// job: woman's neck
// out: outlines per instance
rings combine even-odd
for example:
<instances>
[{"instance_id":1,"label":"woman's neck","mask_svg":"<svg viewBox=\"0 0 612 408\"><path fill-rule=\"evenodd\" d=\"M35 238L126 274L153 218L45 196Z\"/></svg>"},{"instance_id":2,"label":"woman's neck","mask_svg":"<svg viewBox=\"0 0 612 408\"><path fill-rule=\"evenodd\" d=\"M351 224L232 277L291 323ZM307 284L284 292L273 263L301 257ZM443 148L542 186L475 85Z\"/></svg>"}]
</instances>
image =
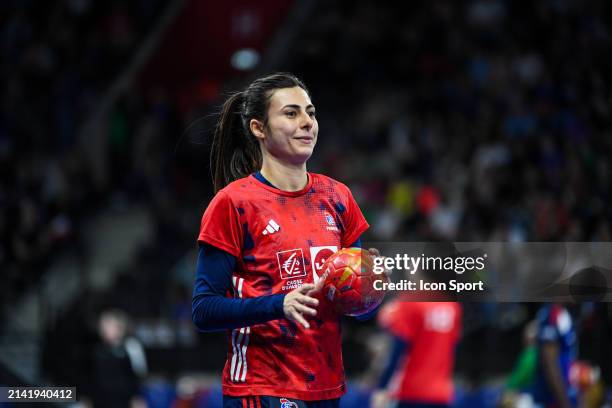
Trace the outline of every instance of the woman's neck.
<instances>
[{"instance_id":1,"label":"woman's neck","mask_svg":"<svg viewBox=\"0 0 612 408\"><path fill-rule=\"evenodd\" d=\"M261 171L262 176L280 190L292 192L302 190L307 185L308 177L305 163L298 165L293 165L279 161L279 160L272 157L267 157L262 166Z\"/></svg>"}]
</instances>

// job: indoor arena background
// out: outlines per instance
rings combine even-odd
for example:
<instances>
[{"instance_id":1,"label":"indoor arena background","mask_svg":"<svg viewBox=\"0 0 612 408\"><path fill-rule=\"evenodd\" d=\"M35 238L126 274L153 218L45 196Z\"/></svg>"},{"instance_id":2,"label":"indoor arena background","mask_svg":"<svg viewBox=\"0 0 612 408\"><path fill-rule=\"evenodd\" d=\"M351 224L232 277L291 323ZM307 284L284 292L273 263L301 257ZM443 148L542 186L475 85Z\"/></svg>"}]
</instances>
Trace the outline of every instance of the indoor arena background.
<instances>
[{"instance_id":1,"label":"indoor arena background","mask_svg":"<svg viewBox=\"0 0 612 408\"><path fill-rule=\"evenodd\" d=\"M610 3L602 1L544 0L525 3L499 0L390 2L285 0L207 2L203 0L67 0L48 2L3 0L0 9L0 385L74 385L85 405L105 375L124 385L130 374L96 366L102 345L97 322L104 313L128 324L128 335L145 351L136 370L138 402L151 407L220 407L220 375L226 352L225 333L197 333L191 321L191 298L199 221L212 195L208 158L212 125L225 95L242 87L256 76L275 71L291 71L304 80L313 96L320 126L319 141L308 167L348 184L371 226L365 237L369 241L610 241L612 209L612 32ZM457 350L456 407L491 407L499 405L522 347L525 328L540 306L534 303L465 303L462 338ZM349 388L342 407L367 407L368 396L379 379L389 342L374 320L363 323L347 318L344 324L344 358ZM580 303L572 305L579 341L579 357L600 371L592 407L612 400L612 308L609 303Z\"/></svg>"}]
</instances>

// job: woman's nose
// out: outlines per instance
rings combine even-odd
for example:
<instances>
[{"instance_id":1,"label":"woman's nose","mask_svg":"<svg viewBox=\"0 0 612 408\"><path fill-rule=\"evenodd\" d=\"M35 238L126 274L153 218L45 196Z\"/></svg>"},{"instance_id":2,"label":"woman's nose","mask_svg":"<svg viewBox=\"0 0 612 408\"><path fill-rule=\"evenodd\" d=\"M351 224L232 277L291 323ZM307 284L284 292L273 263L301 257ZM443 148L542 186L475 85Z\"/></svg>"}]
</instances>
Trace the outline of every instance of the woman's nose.
<instances>
[{"instance_id":1,"label":"woman's nose","mask_svg":"<svg viewBox=\"0 0 612 408\"><path fill-rule=\"evenodd\" d=\"M308 113L304 113L302 116L302 118L301 127L304 128L310 129L313 125L313 119Z\"/></svg>"}]
</instances>

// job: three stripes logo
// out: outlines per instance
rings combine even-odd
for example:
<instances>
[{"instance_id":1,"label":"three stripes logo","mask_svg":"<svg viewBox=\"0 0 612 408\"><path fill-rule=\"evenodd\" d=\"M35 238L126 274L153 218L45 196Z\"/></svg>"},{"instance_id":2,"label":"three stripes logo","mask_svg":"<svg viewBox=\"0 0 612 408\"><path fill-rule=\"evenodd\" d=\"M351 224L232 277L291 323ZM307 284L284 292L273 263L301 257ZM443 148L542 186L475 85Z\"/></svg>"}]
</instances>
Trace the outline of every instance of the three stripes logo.
<instances>
[{"instance_id":1,"label":"three stripes logo","mask_svg":"<svg viewBox=\"0 0 612 408\"><path fill-rule=\"evenodd\" d=\"M245 382L247 371L247 360L246 356L251 330L250 326L232 330L231 336L232 340L232 354L230 370L230 377L233 382ZM233 277L232 280L234 292L234 296L238 298L243 298L242 290L244 282L244 278Z\"/></svg>"},{"instance_id":2,"label":"three stripes logo","mask_svg":"<svg viewBox=\"0 0 612 408\"><path fill-rule=\"evenodd\" d=\"M272 219L270 219L266 227L263 231L262 233L264 236L269 234L273 234L279 231L280 227L277 222L276 222Z\"/></svg>"}]
</instances>

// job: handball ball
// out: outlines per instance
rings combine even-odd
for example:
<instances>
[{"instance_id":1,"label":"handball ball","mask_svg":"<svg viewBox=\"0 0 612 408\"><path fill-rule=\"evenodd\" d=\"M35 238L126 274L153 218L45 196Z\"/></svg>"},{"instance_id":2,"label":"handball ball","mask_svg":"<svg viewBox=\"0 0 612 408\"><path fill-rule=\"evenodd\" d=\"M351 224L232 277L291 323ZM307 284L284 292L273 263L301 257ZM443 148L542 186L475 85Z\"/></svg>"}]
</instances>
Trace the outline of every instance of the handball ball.
<instances>
[{"instance_id":1,"label":"handball ball","mask_svg":"<svg viewBox=\"0 0 612 408\"><path fill-rule=\"evenodd\" d=\"M345 248L335 253L327 259L323 268L323 277L324 281L322 291L324 296L333 303L337 311L342 314L352 316L359 316L370 312L380 305L385 295L385 290L374 290L374 280L381 280L388 283L388 277L385 273L377 274L373 272L374 262L372 255L367 251L360 248Z\"/></svg>"}]
</instances>

